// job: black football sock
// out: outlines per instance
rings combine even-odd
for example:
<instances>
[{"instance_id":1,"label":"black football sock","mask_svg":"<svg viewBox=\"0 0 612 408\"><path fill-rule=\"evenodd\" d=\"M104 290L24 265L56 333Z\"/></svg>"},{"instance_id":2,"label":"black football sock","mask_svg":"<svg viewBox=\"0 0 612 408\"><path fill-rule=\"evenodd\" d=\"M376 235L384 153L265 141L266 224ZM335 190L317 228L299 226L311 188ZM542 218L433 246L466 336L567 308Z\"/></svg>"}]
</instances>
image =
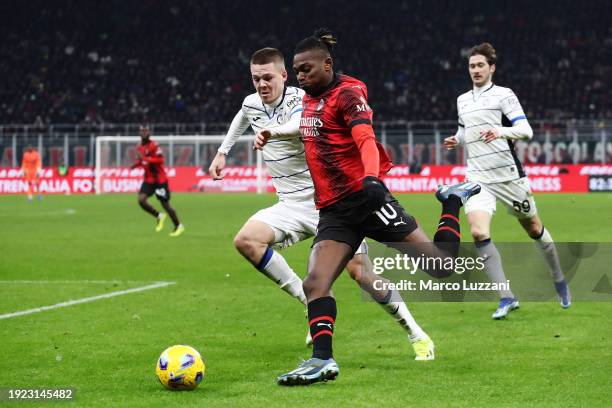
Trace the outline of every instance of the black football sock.
<instances>
[{"instance_id":1,"label":"black football sock","mask_svg":"<svg viewBox=\"0 0 612 408\"><path fill-rule=\"evenodd\" d=\"M177 215L175 210L170 205L168 202L163 202L162 205L167 212L171 219L176 229L180 223L180 222Z\"/></svg>"},{"instance_id":2,"label":"black football sock","mask_svg":"<svg viewBox=\"0 0 612 408\"><path fill-rule=\"evenodd\" d=\"M333 330L337 312L335 299L332 297L323 297L314 300L308 304L308 313L310 332L313 342L313 350L312 357L325 360L332 357L332 342Z\"/></svg>"},{"instance_id":3,"label":"black football sock","mask_svg":"<svg viewBox=\"0 0 612 408\"><path fill-rule=\"evenodd\" d=\"M438 228L434 236L434 243L446 243L441 246L445 251L449 252L451 256L455 257L458 255L460 239L461 238L460 234L459 211L461 207L461 201L458 197L450 196L443 204L442 214L441 214Z\"/></svg>"}]
</instances>

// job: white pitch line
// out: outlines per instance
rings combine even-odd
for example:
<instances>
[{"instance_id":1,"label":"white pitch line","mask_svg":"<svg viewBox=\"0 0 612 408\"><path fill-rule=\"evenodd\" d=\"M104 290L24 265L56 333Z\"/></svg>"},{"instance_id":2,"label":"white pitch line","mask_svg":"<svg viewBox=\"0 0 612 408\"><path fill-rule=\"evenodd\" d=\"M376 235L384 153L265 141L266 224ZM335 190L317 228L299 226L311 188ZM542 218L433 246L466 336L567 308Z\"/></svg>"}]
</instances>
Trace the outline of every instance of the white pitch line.
<instances>
[{"instance_id":1,"label":"white pitch line","mask_svg":"<svg viewBox=\"0 0 612 408\"><path fill-rule=\"evenodd\" d=\"M109 284L132 283L146 283L146 281L132 281L110 280L0 280L0 285L5 284Z\"/></svg>"},{"instance_id":2,"label":"white pitch line","mask_svg":"<svg viewBox=\"0 0 612 408\"><path fill-rule=\"evenodd\" d=\"M52 305L46 306L10 313L0 315L0 320L31 314L38 313L45 311L81 304L114 297L158 288L169 286L174 284L177 282L156 282L156 283L144 286L118 291L111 292L100 295L62 302Z\"/></svg>"}]
</instances>

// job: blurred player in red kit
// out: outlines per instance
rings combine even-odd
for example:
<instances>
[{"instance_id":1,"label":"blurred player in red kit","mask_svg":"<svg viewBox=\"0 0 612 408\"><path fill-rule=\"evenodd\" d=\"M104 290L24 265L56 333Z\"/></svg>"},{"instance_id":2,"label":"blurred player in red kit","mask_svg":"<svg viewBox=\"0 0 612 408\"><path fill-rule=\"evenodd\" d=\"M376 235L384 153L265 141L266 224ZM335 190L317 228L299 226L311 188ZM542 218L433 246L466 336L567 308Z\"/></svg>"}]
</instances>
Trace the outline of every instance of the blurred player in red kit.
<instances>
[{"instance_id":1,"label":"blurred player in red kit","mask_svg":"<svg viewBox=\"0 0 612 408\"><path fill-rule=\"evenodd\" d=\"M170 217L175 227L170 236L175 237L180 235L185 231L185 227L181 224L175 211L170 204L170 193L167 176L163 166L164 160L162 151L158 144L150 138L150 131L149 127L145 125L140 127L140 132L141 142L137 148L139 158L137 162L132 165L132 168L141 167L145 170L144 179L138 195L138 202L142 209L157 218L156 232L160 232L163 228L164 222L167 217L167 215L158 211L148 203L148 198L154 194L160 202L162 206Z\"/></svg>"}]
</instances>

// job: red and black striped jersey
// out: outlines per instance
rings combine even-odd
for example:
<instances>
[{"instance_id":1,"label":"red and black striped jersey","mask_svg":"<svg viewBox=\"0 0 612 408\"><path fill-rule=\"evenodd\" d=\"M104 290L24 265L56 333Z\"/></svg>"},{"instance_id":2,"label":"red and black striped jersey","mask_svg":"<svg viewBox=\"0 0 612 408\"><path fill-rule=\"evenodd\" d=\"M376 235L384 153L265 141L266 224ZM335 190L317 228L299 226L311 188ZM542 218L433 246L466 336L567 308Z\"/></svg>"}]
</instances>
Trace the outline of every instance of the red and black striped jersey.
<instances>
[{"instance_id":1,"label":"red and black striped jersey","mask_svg":"<svg viewBox=\"0 0 612 408\"><path fill-rule=\"evenodd\" d=\"M336 74L331 84L320 94L316 96L306 94L303 99L303 110L300 126L300 131L305 147L306 158L315 187L315 204L318 209L326 207L354 192L361 190L364 170L359 150L351 134L352 127L361 124L372 124L373 113L367 102L367 89L364 83L349 76ZM376 141L380 159L380 177L387 173L392 165L382 145Z\"/></svg>"},{"instance_id":2,"label":"red and black striped jersey","mask_svg":"<svg viewBox=\"0 0 612 408\"><path fill-rule=\"evenodd\" d=\"M163 165L164 163L164 159L161 148L159 146L155 141L149 139L147 143L143 144L139 144L137 148L139 155L140 162L139 165L144 168L145 173L144 178L144 182L149 183L157 183L159 184L167 182L167 176Z\"/></svg>"}]
</instances>

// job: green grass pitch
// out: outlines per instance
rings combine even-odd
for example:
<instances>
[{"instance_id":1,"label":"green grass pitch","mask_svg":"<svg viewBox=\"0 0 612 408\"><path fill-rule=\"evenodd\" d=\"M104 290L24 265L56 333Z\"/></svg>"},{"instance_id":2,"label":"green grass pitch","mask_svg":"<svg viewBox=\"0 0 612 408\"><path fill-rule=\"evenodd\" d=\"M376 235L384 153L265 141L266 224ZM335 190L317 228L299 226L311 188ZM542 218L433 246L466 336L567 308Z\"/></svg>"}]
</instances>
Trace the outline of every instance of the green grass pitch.
<instances>
[{"instance_id":1,"label":"green grass pitch","mask_svg":"<svg viewBox=\"0 0 612 408\"><path fill-rule=\"evenodd\" d=\"M612 374L612 308L609 303L577 302L566 312L555 303L526 303L506 321L491 321L494 303L409 303L412 313L437 344L435 362L415 362L405 335L377 304L362 301L358 288L343 274L334 287L339 313L334 345L341 372L336 381L307 387L282 388L275 384L274 377L288 370L310 354L303 344L306 329L303 308L247 264L232 247L232 236L252 213L275 202L274 195L200 195L174 194L172 202L188 230L181 238L169 238L170 226L162 233L154 233L154 220L139 209L134 195L82 196L46 196L42 202L27 203L23 196L0 197L0 315L145 285L155 281L175 281L172 286L1 320L2 348L0 387L75 387L76 399L70 406L97 407L155 407L420 406L504 407L509 406L608 406ZM557 241L612 241L612 194L568 195L537 195L540 214ZM163 349L174 344L189 344L200 350L208 366L204 381L195 392L170 392L161 388L154 374L155 361ZM433 232L440 209L432 195L399 195L399 199L429 233ZM516 222L500 208L494 220L493 237L499 241L529 241ZM304 275L310 242L304 242L283 252L299 274ZM463 221L464 236L469 239L467 224Z\"/></svg>"}]
</instances>

